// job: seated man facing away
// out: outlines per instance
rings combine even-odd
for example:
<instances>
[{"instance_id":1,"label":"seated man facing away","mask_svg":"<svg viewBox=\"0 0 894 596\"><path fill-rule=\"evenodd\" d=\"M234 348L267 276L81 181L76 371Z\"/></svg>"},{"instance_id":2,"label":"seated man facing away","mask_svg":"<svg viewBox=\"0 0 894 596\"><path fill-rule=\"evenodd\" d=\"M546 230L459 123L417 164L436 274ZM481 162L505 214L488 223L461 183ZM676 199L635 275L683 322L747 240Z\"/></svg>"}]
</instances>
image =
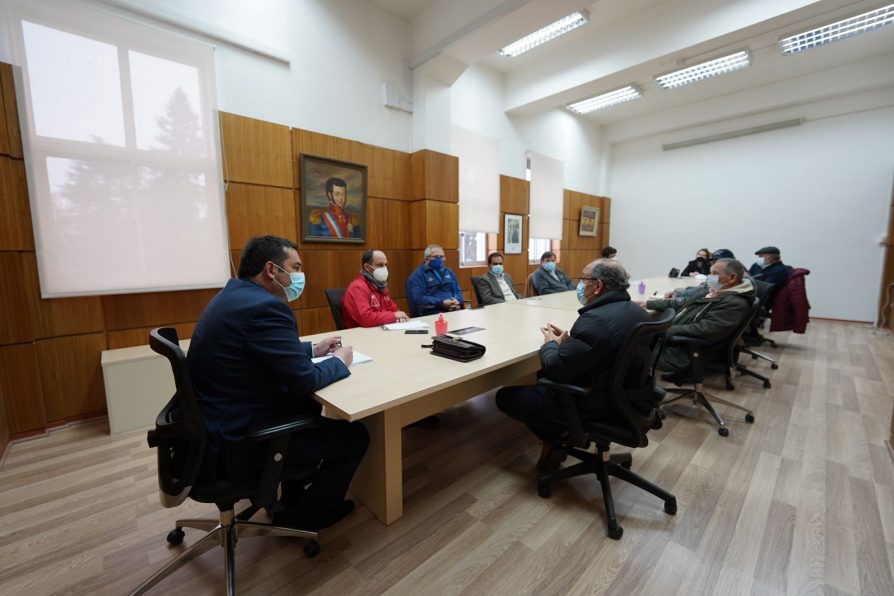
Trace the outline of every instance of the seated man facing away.
<instances>
[{"instance_id":1,"label":"seated man facing away","mask_svg":"<svg viewBox=\"0 0 894 596\"><path fill-rule=\"evenodd\" d=\"M749 273L753 278L773 284L778 288L787 280L792 271L792 267L786 265L781 261L779 248L772 246L762 248L754 253L760 258L749 268Z\"/></svg>"},{"instance_id":2,"label":"seated man facing away","mask_svg":"<svg viewBox=\"0 0 894 596\"><path fill-rule=\"evenodd\" d=\"M296 319L288 303L300 297L306 282L296 245L282 237L267 236L251 238L243 250L237 279L230 279L203 311L193 333L186 361L208 434L209 447L220 451L219 473L234 482L253 476L263 455L243 437L254 427L295 416L320 414L321 406L311 396L317 390L348 376L353 354L351 347L341 347L339 337L324 338L315 346L299 340ZM290 464L311 463L320 465L308 489L300 483L282 482L282 502L287 508L273 517L276 524L316 530L336 523L353 509L353 502L343 499L370 440L362 423L319 418L320 427L293 435L285 460ZM313 364L311 357L333 354L332 358Z\"/></svg>"},{"instance_id":3,"label":"seated man facing away","mask_svg":"<svg viewBox=\"0 0 894 596\"><path fill-rule=\"evenodd\" d=\"M660 311L670 307L678 310L673 323L668 332L669 336L687 336L717 342L729 336L747 315L754 301L755 291L752 282L745 278L745 267L736 259L719 259L711 267L706 289L693 297L680 299L636 299L637 303L649 309ZM667 345L657 365L660 370L677 373L687 371L690 365L688 349L684 346Z\"/></svg>"},{"instance_id":4,"label":"seated man facing away","mask_svg":"<svg viewBox=\"0 0 894 596\"><path fill-rule=\"evenodd\" d=\"M568 333L551 325L541 329L545 341L540 349L542 373L555 381L589 386L593 388L591 395L579 400L579 414L582 421L594 420L602 416L611 415L614 411L607 394L607 385L616 356L632 329L639 323L652 320L649 315L630 300L626 271L618 262L605 259L599 259L585 266L577 288L578 299L581 304L580 315ZM564 458L564 450L557 449L565 429L565 421L559 401L548 388L540 386L503 387L496 393L496 404L501 411L525 424L544 444L537 466L542 472L557 468Z\"/></svg>"},{"instance_id":5,"label":"seated man facing away","mask_svg":"<svg viewBox=\"0 0 894 596\"><path fill-rule=\"evenodd\" d=\"M490 305L523 298L515 288L511 276L504 272L503 255L497 251L488 255L487 260L489 271L477 280L478 291L483 305Z\"/></svg>"},{"instance_id":6,"label":"seated man facing away","mask_svg":"<svg viewBox=\"0 0 894 596\"><path fill-rule=\"evenodd\" d=\"M423 264L410 275L407 282L408 297L412 306L417 311L419 316L463 309L463 294L459 287L455 274L445 266L445 252L441 246L433 244L426 247L423 254L424 260Z\"/></svg>"},{"instance_id":7,"label":"seated man facing away","mask_svg":"<svg viewBox=\"0 0 894 596\"><path fill-rule=\"evenodd\" d=\"M561 270L556 267L556 256L554 252L550 251L545 251L540 259L540 266L532 275L532 282L538 294L543 295L562 292L574 289L574 285L570 278Z\"/></svg>"},{"instance_id":8,"label":"seated man facing away","mask_svg":"<svg viewBox=\"0 0 894 596\"><path fill-rule=\"evenodd\" d=\"M384 252L370 248L363 253L361 261L361 269L358 275L347 288L342 302L342 316L346 328L361 327L371 327L410 320L407 314L400 310L391 298L387 283L388 276L387 259Z\"/></svg>"},{"instance_id":9,"label":"seated man facing away","mask_svg":"<svg viewBox=\"0 0 894 596\"><path fill-rule=\"evenodd\" d=\"M666 293L664 297L667 299L675 298L676 299L684 299L691 298L704 293L708 291L707 283L703 282L696 286L685 287L676 289ZM710 268L718 259L734 259L735 257L732 251L728 249L720 248L715 251L708 259L708 274L710 274Z\"/></svg>"}]
</instances>

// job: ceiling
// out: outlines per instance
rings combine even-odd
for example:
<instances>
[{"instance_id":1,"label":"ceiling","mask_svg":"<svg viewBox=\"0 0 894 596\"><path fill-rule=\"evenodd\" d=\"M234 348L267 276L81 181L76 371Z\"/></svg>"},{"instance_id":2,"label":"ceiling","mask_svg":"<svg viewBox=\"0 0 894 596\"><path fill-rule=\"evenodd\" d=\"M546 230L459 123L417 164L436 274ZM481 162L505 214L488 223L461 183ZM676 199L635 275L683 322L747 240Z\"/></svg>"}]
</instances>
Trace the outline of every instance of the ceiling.
<instances>
[{"instance_id":1,"label":"ceiling","mask_svg":"<svg viewBox=\"0 0 894 596\"><path fill-rule=\"evenodd\" d=\"M865 90L894 88L894 25L796 55L783 57L778 46L778 38L888 4L883 0L613 0L369 0L409 23L411 32L410 67L426 69L450 83L471 65L485 65L504 74L505 111L518 115L535 114L632 83L643 89L644 98L582 116L608 126L640 121L674 120L685 107L704 106L705 118L730 118ZM653 76L745 47L751 53L752 67L670 91L659 88ZM497 49L581 7L589 12L589 22L575 31L511 60L497 54Z\"/></svg>"}]
</instances>

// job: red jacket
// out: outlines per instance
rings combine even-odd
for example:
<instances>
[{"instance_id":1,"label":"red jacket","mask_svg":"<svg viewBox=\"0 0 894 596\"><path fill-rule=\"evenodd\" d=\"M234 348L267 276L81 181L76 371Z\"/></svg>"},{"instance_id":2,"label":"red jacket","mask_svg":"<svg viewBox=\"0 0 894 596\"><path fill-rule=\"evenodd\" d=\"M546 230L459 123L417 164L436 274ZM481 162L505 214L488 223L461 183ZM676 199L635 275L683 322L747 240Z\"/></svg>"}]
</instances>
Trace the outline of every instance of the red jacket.
<instances>
[{"instance_id":1,"label":"red jacket","mask_svg":"<svg viewBox=\"0 0 894 596\"><path fill-rule=\"evenodd\" d=\"M777 292L772 305L770 331L793 331L800 334L805 333L809 318L808 312L810 307L806 294L805 276L810 274L809 270L802 268L795 268L788 279Z\"/></svg>"},{"instance_id":2,"label":"red jacket","mask_svg":"<svg viewBox=\"0 0 894 596\"><path fill-rule=\"evenodd\" d=\"M362 327L372 327L397 322L395 313L399 308L390 297L390 293L387 288L381 291L371 282L360 274L347 287L343 300L342 311L345 328Z\"/></svg>"}]
</instances>

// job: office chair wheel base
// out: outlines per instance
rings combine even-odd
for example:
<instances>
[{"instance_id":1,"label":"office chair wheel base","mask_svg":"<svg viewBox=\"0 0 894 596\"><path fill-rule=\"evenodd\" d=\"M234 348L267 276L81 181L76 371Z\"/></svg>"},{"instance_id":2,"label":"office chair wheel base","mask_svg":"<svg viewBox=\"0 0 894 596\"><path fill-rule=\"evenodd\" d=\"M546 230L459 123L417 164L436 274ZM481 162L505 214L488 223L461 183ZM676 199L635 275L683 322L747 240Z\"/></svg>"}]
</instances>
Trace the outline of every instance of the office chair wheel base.
<instances>
[{"instance_id":1,"label":"office chair wheel base","mask_svg":"<svg viewBox=\"0 0 894 596\"><path fill-rule=\"evenodd\" d=\"M677 506L676 499L674 498L670 500L665 502L664 510L666 514L675 515L677 512Z\"/></svg>"},{"instance_id":2,"label":"office chair wheel base","mask_svg":"<svg viewBox=\"0 0 894 596\"><path fill-rule=\"evenodd\" d=\"M728 428L724 427L719 427L718 430L719 435L723 437L727 437L729 435L729 431Z\"/></svg>"},{"instance_id":3,"label":"office chair wheel base","mask_svg":"<svg viewBox=\"0 0 894 596\"><path fill-rule=\"evenodd\" d=\"M303 545L304 552L307 558L313 558L317 556L320 552L321 548L319 542L315 540L310 540Z\"/></svg>"},{"instance_id":4,"label":"office chair wheel base","mask_svg":"<svg viewBox=\"0 0 894 596\"><path fill-rule=\"evenodd\" d=\"M537 490L539 496L546 499L551 497L551 486L547 483L538 483Z\"/></svg>"},{"instance_id":5,"label":"office chair wheel base","mask_svg":"<svg viewBox=\"0 0 894 596\"><path fill-rule=\"evenodd\" d=\"M608 535L611 539L616 540L620 540L623 534L623 528L616 523L610 523L608 527Z\"/></svg>"},{"instance_id":6,"label":"office chair wheel base","mask_svg":"<svg viewBox=\"0 0 894 596\"><path fill-rule=\"evenodd\" d=\"M174 530L170 531L166 538L167 542L171 545L178 545L182 543L185 536L185 532L179 528L175 528Z\"/></svg>"},{"instance_id":7,"label":"office chair wheel base","mask_svg":"<svg viewBox=\"0 0 894 596\"><path fill-rule=\"evenodd\" d=\"M759 359L758 358L758 356L756 354L752 354L751 356L753 360Z\"/></svg>"},{"instance_id":8,"label":"office chair wheel base","mask_svg":"<svg viewBox=\"0 0 894 596\"><path fill-rule=\"evenodd\" d=\"M777 370L779 367L779 365L778 364L774 362L775 363L771 363L771 367L773 370Z\"/></svg>"},{"instance_id":9,"label":"office chair wheel base","mask_svg":"<svg viewBox=\"0 0 894 596\"><path fill-rule=\"evenodd\" d=\"M755 419L755 418L752 414L748 413L750 414L746 414L745 418L746 422L750 423L754 423Z\"/></svg>"},{"instance_id":10,"label":"office chair wheel base","mask_svg":"<svg viewBox=\"0 0 894 596\"><path fill-rule=\"evenodd\" d=\"M771 384L769 380L763 382L763 388L767 389L771 388Z\"/></svg>"}]
</instances>

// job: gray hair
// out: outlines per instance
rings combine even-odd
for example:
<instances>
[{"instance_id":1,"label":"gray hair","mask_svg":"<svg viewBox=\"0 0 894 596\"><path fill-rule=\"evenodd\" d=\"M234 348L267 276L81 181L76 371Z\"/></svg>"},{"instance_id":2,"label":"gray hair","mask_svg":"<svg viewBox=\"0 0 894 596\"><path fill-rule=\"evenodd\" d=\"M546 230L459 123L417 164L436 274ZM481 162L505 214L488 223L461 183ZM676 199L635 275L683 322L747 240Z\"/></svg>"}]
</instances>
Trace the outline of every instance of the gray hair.
<instances>
[{"instance_id":1,"label":"gray hair","mask_svg":"<svg viewBox=\"0 0 894 596\"><path fill-rule=\"evenodd\" d=\"M746 270L743 264L736 259L719 259L715 262L724 266L724 272L728 275L735 274L739 282L744 281L746 274Z\"/></svg>"},{"instance_id":2,"label":"gray hair","mask_svg":"<svg viewBox=\"0 0 894 596\"><path fill-rule=\"evenodd\" d=\"M430 257L433 250L436 248L443 250L443 247L439 245L435 244L431 244L426 247L425 247L423 255L425 259L426 258Z\"/></svg>"},{"instance_id":3,"label":"gray hair","mask_svg":"<svg viewBox=\"0 0 894 596\"><path fill-rule=\"evenodd\" d=\"M606 258L600 258L590 263L585 269L589 271L588 277L602 281L607 290L623 290L629 288L628 276L626 271L620 263Z\"/></svg>"}]
</instances>

